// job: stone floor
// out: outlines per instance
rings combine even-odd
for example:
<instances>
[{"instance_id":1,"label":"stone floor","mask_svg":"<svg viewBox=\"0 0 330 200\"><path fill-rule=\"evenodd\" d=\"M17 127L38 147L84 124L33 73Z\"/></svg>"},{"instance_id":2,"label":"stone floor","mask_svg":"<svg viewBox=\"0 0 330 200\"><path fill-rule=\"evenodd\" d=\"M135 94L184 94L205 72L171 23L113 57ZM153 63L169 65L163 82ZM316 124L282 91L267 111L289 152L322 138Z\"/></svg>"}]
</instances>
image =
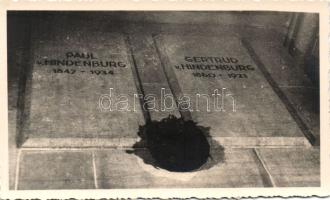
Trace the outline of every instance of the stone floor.
<instances>
[{"instance_id":1,"label":"stone floor","mask_svg":"<svg viewBox=\"0 0 330 200\"><path fill-rule=\"evenodd\" d=\"M320 186L319 116L315 99L317 89L308 78L300 67L295 65L292 58L283 46L284 36L281 30L268 27L233 25L215 26L211 25L171 24L142 24L137 22L119 26L122 32L129 35L133 51L146 52L150 55L156 54L151 42L153 34L199 35L204 36L234 35L247 41L251 49L265 68L284 97L284 103L288 109L293 109L302 124L299 128L306 128L315 140L312 145L300 146L266 146L236 146L226 145L222 148L213 148L212 152L213 158L209 161L218 163L210 168L199 171L184 173L170 172L148 165L140 158L132 154L127 153L128 147L117 148L101 147L76 147L72 148L60 146L24 147L16 148L17 119L18 79L18 71L12 70L9 75L9 110L10 188L15 190L40 189L87 189L138 188L227 187L302 187L306 186L315 187ZM145 92L152 92L155 86L169 88L165 78L159 71L147 67L151 62L155 63L160 62L151 55L148 59L137 59L137 69L141 78L143 87ZM10 59L11 67L19 69L20 51L13 52L18 59ZM151 118L156 120L168 115L168 113L150 112ZM141 153L150 156L146 150L141 148ZM224 153L225 158L221 159L216 156ZM137 58L143 54L136 54Z\"/></svg>"}]
</instances>

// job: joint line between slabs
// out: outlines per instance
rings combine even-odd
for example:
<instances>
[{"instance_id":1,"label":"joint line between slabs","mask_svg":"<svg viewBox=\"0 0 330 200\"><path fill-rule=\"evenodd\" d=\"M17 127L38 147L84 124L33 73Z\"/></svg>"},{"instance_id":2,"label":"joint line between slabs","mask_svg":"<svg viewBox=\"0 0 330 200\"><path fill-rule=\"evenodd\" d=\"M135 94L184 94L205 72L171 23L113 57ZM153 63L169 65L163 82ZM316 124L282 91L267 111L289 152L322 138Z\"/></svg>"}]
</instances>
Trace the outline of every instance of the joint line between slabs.
<instances>
[{"instance_id":1,"label":"joint line between slabs","mask_svg":"<svg viewBox=\"0 0 330 200\"><path fill-rule=\"evenodd\" d=\"M132 147L130 146L111 146L107 147L101 146L98 147L95 146L91 147L27 147L19 148L22 150L31 152L36 151L87 151L94 150L111 149L117 150L126 149L132 149Z\"/></svg>"},{"instance_id":2,"label":"joint line between slabs","mask_svg":"<svg viewBox=\"0 0 330 200\"><path fill-rule=\"evenodd\" d=\"M21 149L19 149L18 152L16 161L16 165L15 178L15 184L14 189L16 190L18 189L19 173L20 169L19 171L20 167L20 161L21 153Z\"/></svg>"},{"instance_id":3,"label":"joint line between slabs","mask_svg":"<svg viewBox=\"0 0 330 200\"><path fill-rule=\"evenodd\" d=\"M92 157L93 171L94 181L95 189L96 189L100 188L98 186L97 178L96 167L95 158L95 154L93 150L92 153Z\"/></svg>"},{"instance_id":4,"label":"joint line between slabs","mask_svg":"<svg viewBox=\"0 0 330 200\"><path fill-rule=\"evenodd\" d=\"M272 186L275 187L277 187L275 182L272 176L265 163L261 157L257 149L253 148L253 150L257 158L265 171L267 176L268 176L269 181L270 181Z\"/></svg>"}]
</instances>

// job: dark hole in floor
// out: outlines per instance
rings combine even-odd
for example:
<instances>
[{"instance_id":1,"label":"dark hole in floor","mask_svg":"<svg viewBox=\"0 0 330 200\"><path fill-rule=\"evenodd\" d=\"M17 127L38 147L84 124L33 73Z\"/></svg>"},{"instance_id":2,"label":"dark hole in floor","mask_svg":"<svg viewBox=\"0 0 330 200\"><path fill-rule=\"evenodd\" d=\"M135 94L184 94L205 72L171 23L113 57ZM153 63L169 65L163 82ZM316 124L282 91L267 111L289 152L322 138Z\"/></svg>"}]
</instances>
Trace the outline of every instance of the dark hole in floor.
<instances>
[{"instance_id":1,"label":"dark hole in floor","mask_svg":"<svg viewBox=\"0 0 330 200\"><path fill-rule=\"evenodd\" d=\"M133 153L142 158L146 164L150 164L158 168L162 168L174 172L189 172L209 168L217 162L224 160L224 155L223 148L215 142L211 142L216 146L217 151L216 155L216 159L212 159L211 152L211 146L208 140L212 140L209 134L209 128L198 126L197 123L191 120L185 120L182 118L178 118L172 115L168 115L170 116L159 121L148 121L145 126L140 126L138 134L140 136L141 140L133 146L134 151L126 151L129 153ZM148 154L145 153L146 147L149 152Z\"/></svg>"}]
</instances>

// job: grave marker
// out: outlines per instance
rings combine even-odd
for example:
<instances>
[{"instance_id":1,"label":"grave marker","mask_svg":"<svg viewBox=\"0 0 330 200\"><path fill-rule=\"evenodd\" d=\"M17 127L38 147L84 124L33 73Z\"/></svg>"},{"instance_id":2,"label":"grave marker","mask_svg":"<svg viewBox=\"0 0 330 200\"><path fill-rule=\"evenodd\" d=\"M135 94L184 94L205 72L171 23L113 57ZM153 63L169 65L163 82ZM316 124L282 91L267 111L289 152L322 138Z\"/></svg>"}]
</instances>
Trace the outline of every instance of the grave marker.
<instances>
[{"instance_id":1,"label":"grave marker","mask_svg":"<svg viewBox=\"0 0 330 200\"><path fill-rule=\"evenodd\" d=\"M28 138L22 145L26 147L31 146L43 147L58 146L103 146L112 145L117 146L133 144L138 138L137 134L138 126L144 124L144 119L138 99L133 95L138 94L130 58L130 54L126 45L125 36L119 33L111 33L103 27L94 28L68 24L60 29L52 28L48 32L45 28L40 31L35 31L32 35L31 61L32 69L27 82L25 102L27 107L25 111L27 117L24 121L23 135ZM53 24L53 27L59 27Z\"/></svg>"},{"instance_id":2,"label":"grave marker","mask_svg":"<svg viewBox=\"0 0 330 200\"><path fill-rule=\"evenodd\" d=\"M159 53L161 57L163 66L178 104L181 108L181 112L187 119L191 118L204 127L210 127L210 134L223 145L244 146L282 146L309 145L307 140L281 100L274 91L258 67L251 58L239 38L222 36L216 37L186 36L170 35L159 35L154 37Z\"/></svg>"}]
</instances>

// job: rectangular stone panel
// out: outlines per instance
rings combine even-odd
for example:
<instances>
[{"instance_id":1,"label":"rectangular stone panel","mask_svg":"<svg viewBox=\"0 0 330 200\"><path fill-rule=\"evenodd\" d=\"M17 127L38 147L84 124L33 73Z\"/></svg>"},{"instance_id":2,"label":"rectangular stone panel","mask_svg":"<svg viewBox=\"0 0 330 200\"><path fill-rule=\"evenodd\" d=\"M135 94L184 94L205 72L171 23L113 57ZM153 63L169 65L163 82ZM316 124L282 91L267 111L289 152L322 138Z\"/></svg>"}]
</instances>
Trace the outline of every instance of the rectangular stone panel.
<instances>
[{"instance_id":1,"label":"rectangular stone panel","mask_svg":"<svg viewBox=\"0 0 330 200\"><path fill-rule=\"evenodd\" d=\"M193 36L165 35L159 35L155 37L155 42L160 54L163 66L174 94L177 98L176 100L182 110L189 110L193 119L202 126L210 128L210 135L223 145L244 146L274 146L309 145L307 140L280 98L276 94L261 71L251 57L239 38L228 36L211 37Z\"/></svg>"},{"instance_id":2,"label":"rectangular stone panel","mask_svg":"<svg viewBox=\"0 0 330 200\"><path fill-rule=\"evenodd\" d=\"M93 161L91 152L71 151L24 151L23 149L21 156L19 165L19 172L17 180L17 189L21 190L46 189L88 189L95 188L93 169Z\"/></svg>"},{"instance_id":3,"label":"rectangular stone panel","mask_svg":"<svg viewBox=\"0 0 330 200\"><path fill-rule=\"evenodd\" d=\"M72 143L67 142L68 146L77 144L78 145L98 146L98 140L104 145L105 141L115 139L125 143L125 138L132 140L137 139L138 126L144 124L144 119L138 97L134 95L139 94L136 86L131 58L126 40L126 36L120 33L114 33L111 28L94 25L84 26L84 22L68 23L60 26L60 19L47 26L43 25L32 32L31 41L31 68L26 88L25 109L26 118L24 122L24 135L29 139L22 145L29 146L55 146L71 139Z\"/></svg>"}]
</instances>

